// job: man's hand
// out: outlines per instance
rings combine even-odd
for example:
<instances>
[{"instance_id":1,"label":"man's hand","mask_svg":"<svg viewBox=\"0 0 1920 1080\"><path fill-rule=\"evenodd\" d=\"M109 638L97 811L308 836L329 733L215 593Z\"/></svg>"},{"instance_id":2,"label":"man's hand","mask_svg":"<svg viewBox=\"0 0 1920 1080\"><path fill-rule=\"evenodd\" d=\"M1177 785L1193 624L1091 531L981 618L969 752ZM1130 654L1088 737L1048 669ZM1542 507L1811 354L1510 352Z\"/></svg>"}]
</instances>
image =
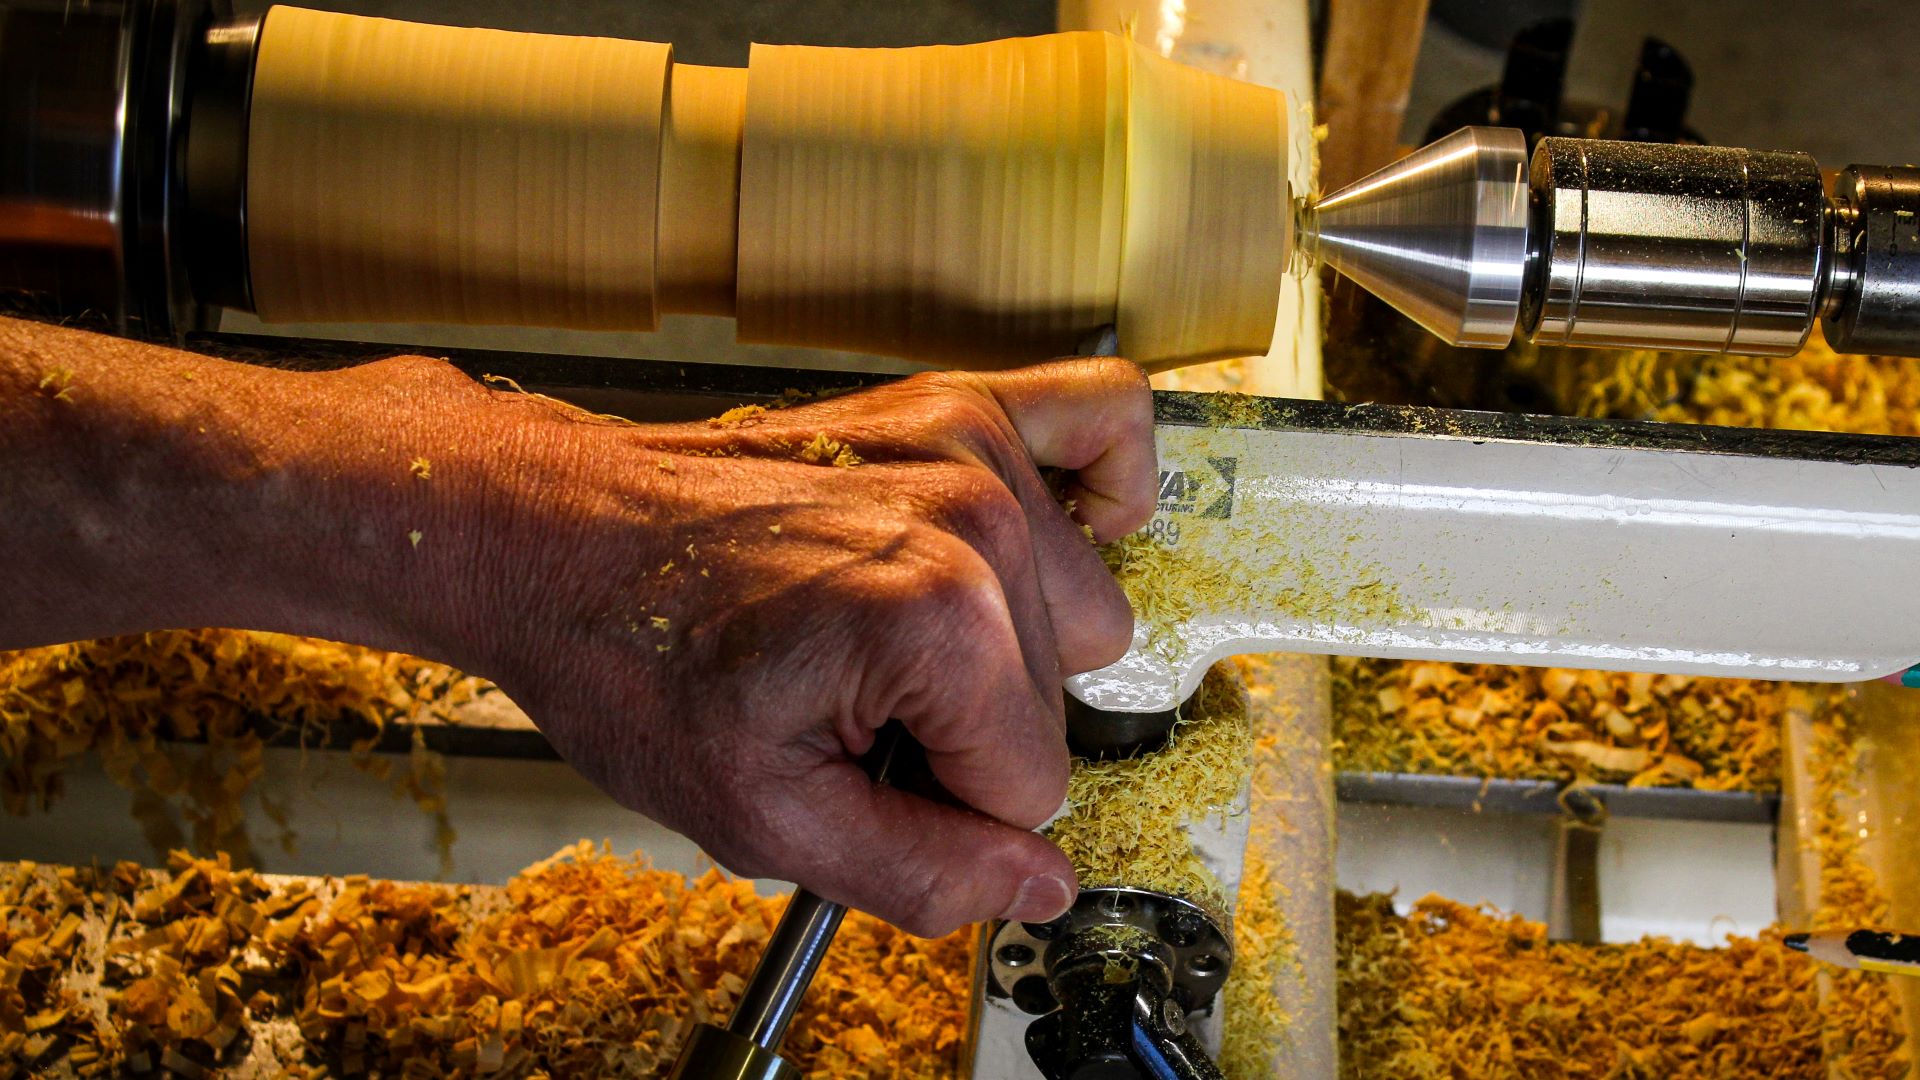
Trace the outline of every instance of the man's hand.
<instances>
[{"instance_id":1,"label":"man's hand","mask_svg":"<svg viewBox=\"0 0 1920 1080\"><path fill-rule=\"evenodd\" d=\"M812 405L711 425L633 428L570 424L558 443L576 456L576 472L516 509L513 544L525 551L533 592L516 600L518 629L486 671L537 720L569 761L623 803L689 835L733 871L788 879L927 935L996 914L1041 921L1062 912L1075 893L1073 870L1058 849L1030 832L1061 806L1067 773L1061 689L1064 677L1118 660L1131 640L1132 614L1085 533L1061 508L1034 463L1077 472L1070 498L1079 517L1102 539L1136 529L1152 509L1154 464L1149 397L1141 373L1126 362L1086 360L986 376L936 375ZM888 718L898 718L926 749L935 775L971 812L871 783L855 762Z\"/></svg>"},{"instance_id":2,"label":"man's hand","mask_svg":"<svg viewBox=\"0 0 1920 1080\"><path fill-rule=\"evenodd\" d=\"M993 915L1045 920L1071 902L1074 874L1059 851L1030 831L1060 806L1067 772L1061 680L1118 659L1130 642L1131 612L1079 526L1058 504L1035 464L1071 471L1064 496L1092 535L1108 540L1143 524L1155 495L1150 400L1143 375L1123 361L1079 360L993 375L924 375L885 388L714 424L630 425L598 420L538 398L483 389L442 363L407 357L319 375L270 371L44 327L0 321L0 474L10 478L0 548L23 555L19 572L0 581L0 648L170 626L223 625L334 637L438 658L497 681L576 767L624 804L689 835L733 871L788 879L927 935ZM854 762L888 718L899 718L925 747L936 776L970 811L870 783Z\"/></svg>"}]
</instances>

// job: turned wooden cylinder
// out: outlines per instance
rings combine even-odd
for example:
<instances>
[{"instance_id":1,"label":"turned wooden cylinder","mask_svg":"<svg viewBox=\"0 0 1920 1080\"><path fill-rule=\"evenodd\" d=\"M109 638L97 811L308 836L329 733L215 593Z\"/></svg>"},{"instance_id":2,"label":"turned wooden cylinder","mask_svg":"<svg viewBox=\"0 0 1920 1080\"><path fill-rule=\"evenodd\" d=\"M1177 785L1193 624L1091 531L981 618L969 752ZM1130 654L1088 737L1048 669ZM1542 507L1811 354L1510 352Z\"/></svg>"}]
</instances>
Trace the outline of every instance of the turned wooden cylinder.
<instances>
[{"instance_id":1,"label":"turned wooden cylinder","mask_svg":"<svg viewBox=\"0 0 1920 1080\"><path fill-rule=\"evenodd\" d=\"M1071 352L1101 326L1116 324L1123 352L1154 369L1267 350L1292 236L1286 184L1286 112L1277 92L1184 68L1113 35L1079 32L971 45L875 50L756 45L745 70L676 65L666 44L433 26L275 6L262 27L251 101L245 210L254 305L266 321L428 321L647 330L669 311L734 316L740 340L850 349L969 367L1005 366Z\"/></svg>"}]
</instances>

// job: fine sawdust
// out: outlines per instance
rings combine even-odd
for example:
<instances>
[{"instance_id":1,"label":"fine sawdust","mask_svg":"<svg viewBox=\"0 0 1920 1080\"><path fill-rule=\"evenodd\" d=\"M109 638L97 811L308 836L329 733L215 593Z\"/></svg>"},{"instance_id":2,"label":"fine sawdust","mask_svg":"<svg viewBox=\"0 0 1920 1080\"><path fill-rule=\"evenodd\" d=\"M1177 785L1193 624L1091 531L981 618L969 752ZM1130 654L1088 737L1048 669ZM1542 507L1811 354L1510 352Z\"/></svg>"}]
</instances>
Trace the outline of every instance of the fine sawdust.
<instances>
[{"instance_id":1,"label":"fine sawdust","mask_svg":"<svg viewBox=\"0 0 1920 1080\"><path fill-rule=\"evenodd\" d=\"M1152 889L1193 900L1225 913L1229 900L1216 876L1198 858L1187 826L1228 811L1244 794L1251 765L1252 737L1245 694L1232 665L1219 665L1210 670L1162 749L1116 760L1075 759L1069 781L1065 812L1044 831L1072 860L1083 887L1122 885Z\"/></svg>"}]
</instances>

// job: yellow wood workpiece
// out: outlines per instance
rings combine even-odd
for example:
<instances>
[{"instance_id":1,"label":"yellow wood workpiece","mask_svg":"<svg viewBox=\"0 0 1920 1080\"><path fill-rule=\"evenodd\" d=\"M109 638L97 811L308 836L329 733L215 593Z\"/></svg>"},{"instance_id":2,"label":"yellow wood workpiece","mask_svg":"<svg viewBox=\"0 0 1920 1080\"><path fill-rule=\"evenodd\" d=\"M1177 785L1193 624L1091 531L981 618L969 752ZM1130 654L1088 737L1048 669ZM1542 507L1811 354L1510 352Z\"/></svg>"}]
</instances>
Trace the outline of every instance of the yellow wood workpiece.
<instances>
[{"instance_id":1,"label":"yellow wood workpiece","mask_svg":"<svg viewBox=\"0 0 1920 1080\"><path fill-rule=\"evenodd\" d=\"M748 75L744 69L675 64L671 70L661 167L658 274L662 310L717 315L734 315L741 145Z\"/></svg>"},{"instance_id":2,"label":"yellow wood workpiece","mask_svg":"<svg viewBox=\"0 0 1920 1080\"><path fill-rule=\"evenodd\" d=\"M1279 93L1179 66L1111 34L1080 32L968 45L885 50L756 45L746 70L673 65L667 45L442 27L275 7L263 27L250 122L247 214L253 293L265 321L430 321L650 330L662 311L734 315L741 341L850 349L969 367L1007 366L1072 352L1102 326L1117 323L1123 352L1153 369L1266 351L1290 248L1284 108Z\"/></svg>"},{"instance_id":3,"label":"yellow wood workpiece","mask_svg":"<svg viewBox=\"0 0 1920 1080\"><path fill-rule=\"evenodd\" d=\"M663 44L436 26L275 6L267 12L257 59L249 125L247 212L249 259L257 311L267 321L424 321L564 326L592 329L651 329L656 323L655 270L662 112L671 50Z\"/></svg>"},{"instance_id":4,"label":"yellow wood workpiece","mask_svg":"<svg viewBox=\"0 0 1920 1080\"><path fill-rule=\"evenodd\" d=\"M1271 89L1207 74L1133 45L1131 51L1124 257L1117 315L1118 338L1127 354L1152 369L1267 352L1291 247L1291 211L1287 188L1286 115L1282 96Z\"/></svg>"},{"instance_id":5,"label":"yellow wood workpiece","mask_svg":"<svg viewBox=\"0 0 1920 1080\"><path fill-rule=\"evenodd\" d=\"M749 61L747 118L742 163L738 332L742 341L834 346L975 366L998 366L1072 352L1078 339L1112 320L1118 288L1124 187L1124 44L1107 34L1077 33L958 46L875 50L755 45Z\"/></svg>"}]
</instances>

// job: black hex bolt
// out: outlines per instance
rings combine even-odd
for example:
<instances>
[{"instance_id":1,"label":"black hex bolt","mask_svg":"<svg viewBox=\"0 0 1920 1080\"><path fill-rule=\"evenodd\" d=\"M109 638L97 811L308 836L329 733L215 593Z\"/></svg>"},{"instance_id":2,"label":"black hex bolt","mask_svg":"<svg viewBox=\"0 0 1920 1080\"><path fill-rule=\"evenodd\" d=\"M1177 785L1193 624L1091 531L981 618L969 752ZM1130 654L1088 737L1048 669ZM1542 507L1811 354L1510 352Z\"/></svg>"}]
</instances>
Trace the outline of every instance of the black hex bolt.
<instances>
[{"instance_id":1,"label":"black hex bolt","mask_svg":"<svg viewBox=\"0 0 1920 1080\"><path fill-rule=\"evenodd\" d=\"M1186 948L1196 943L1205 929L1205 920L1196 913L1183 909L1176 909L1166 914L1159 922L1158 931L1160 938L1174 948Z\"/></svg>"}]
</instances>

